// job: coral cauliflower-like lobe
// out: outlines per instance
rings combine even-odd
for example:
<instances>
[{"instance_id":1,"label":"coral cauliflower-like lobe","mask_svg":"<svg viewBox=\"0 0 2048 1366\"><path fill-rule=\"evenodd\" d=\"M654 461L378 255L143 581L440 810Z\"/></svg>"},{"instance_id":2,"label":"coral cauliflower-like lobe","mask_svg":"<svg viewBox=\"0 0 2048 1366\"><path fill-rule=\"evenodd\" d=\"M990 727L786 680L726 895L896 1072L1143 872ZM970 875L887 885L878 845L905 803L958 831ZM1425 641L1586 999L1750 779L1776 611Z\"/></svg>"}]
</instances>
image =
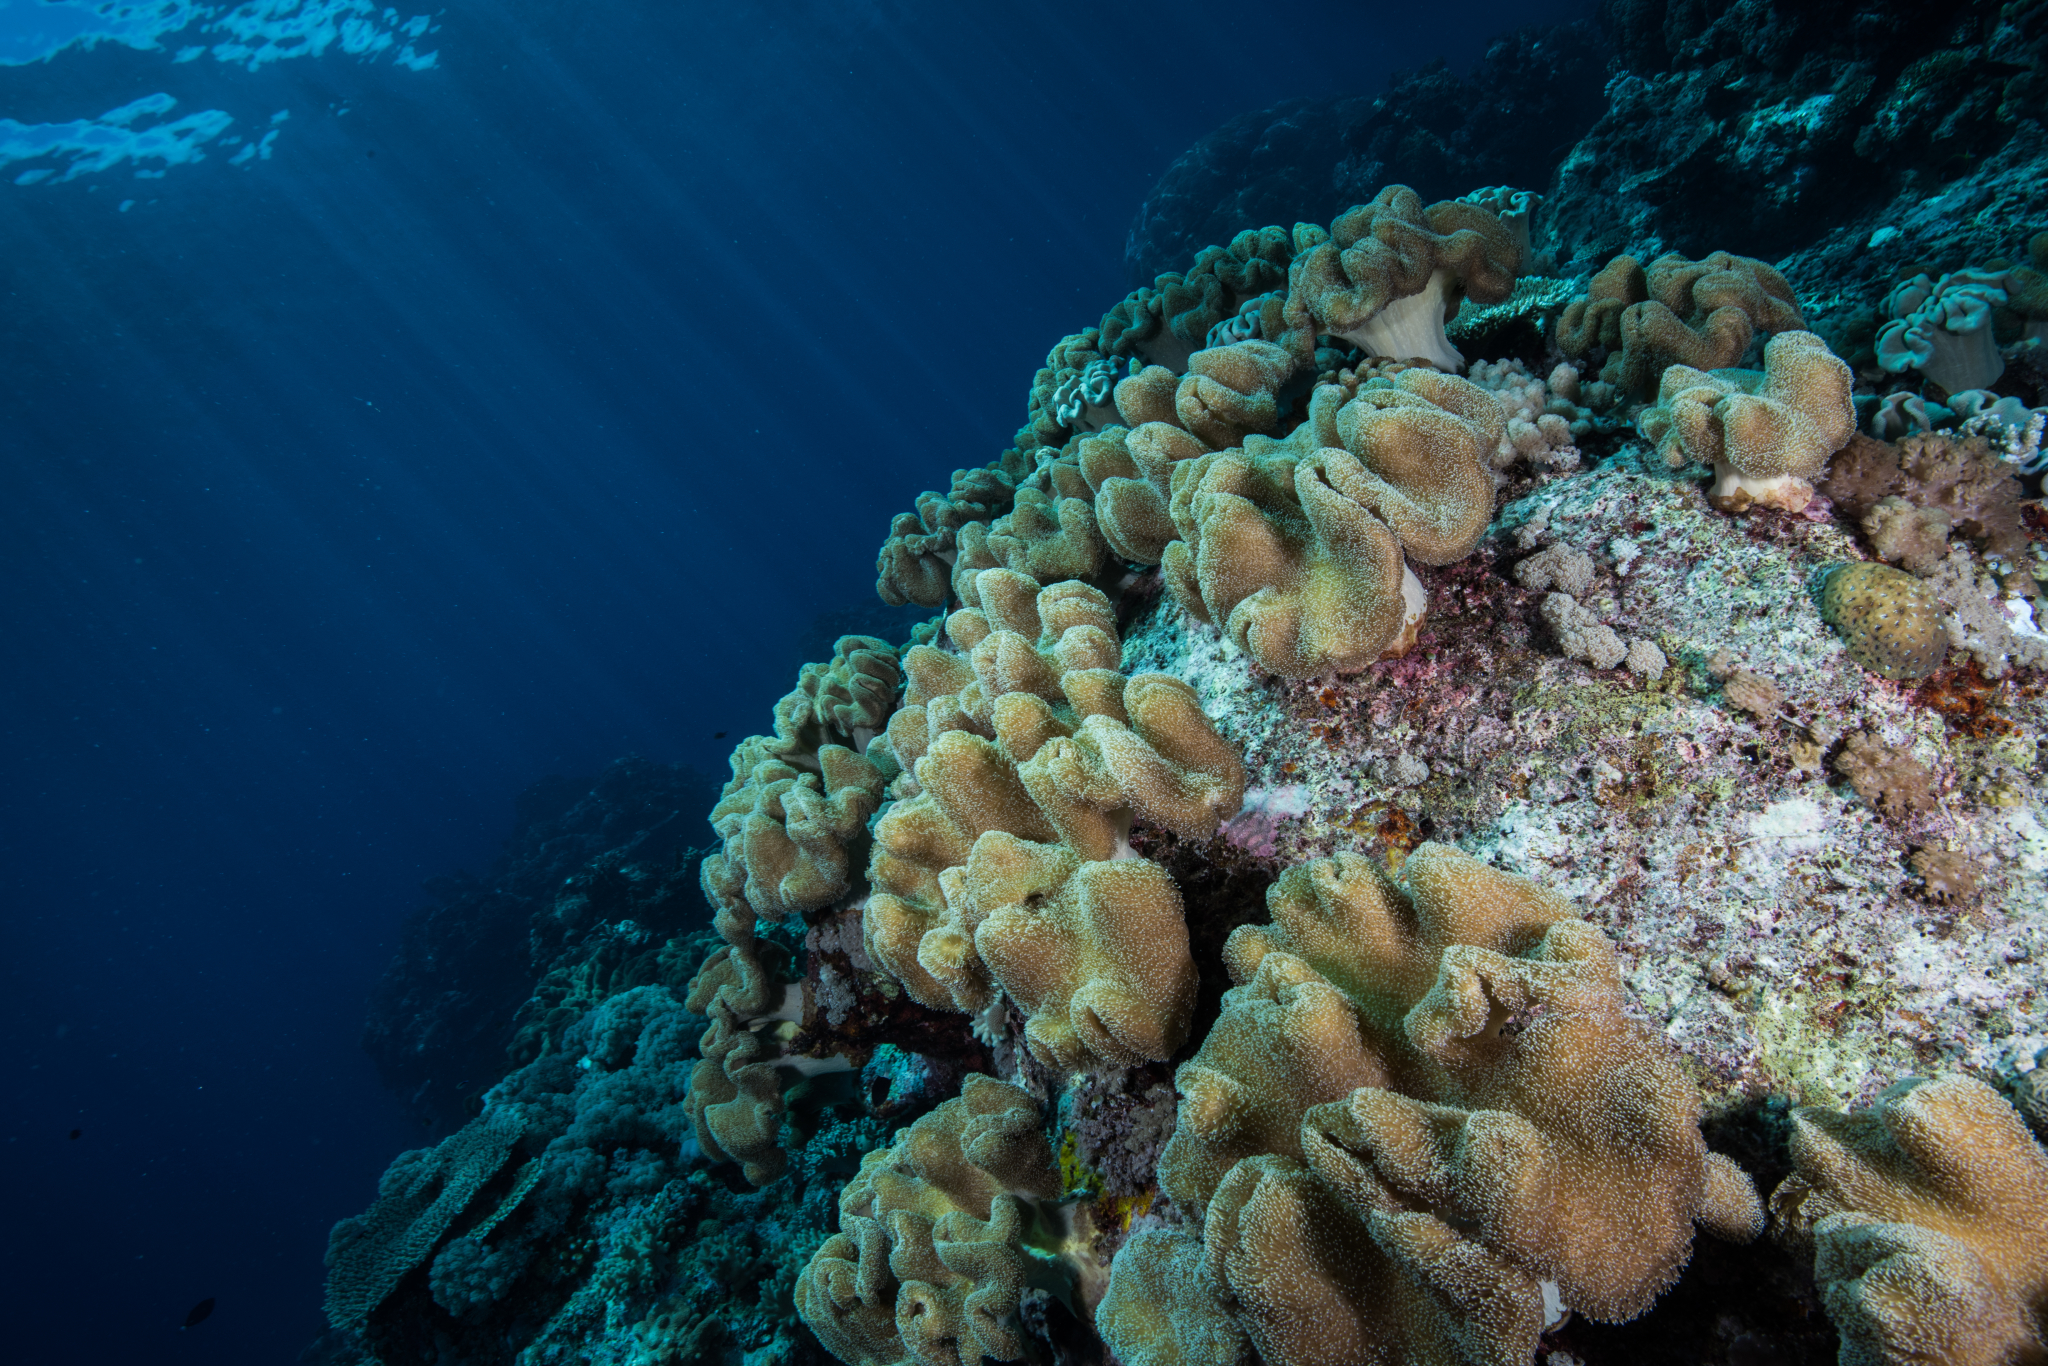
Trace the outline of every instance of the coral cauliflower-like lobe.
<instances>
[{"instance_id":1,"label":"coral cauliflower-like lobe","mask_svg":"<svg viewBox=\"0 0 2048 1366\"><path fill-rule=\"evenodd\" d=\"M1640 1315L1686 1263L1696 1222L1728 1237L1751 1238L1762 1225L1755 1194L1739 1168L1706 1150L1698 1131L1699 1099L1658 1039L1627 1020L1612 944L1557 896L1442 845L1423 844L1403 865L1400 883L1358 856L1340 855L1291 868L1268 893L1274 923L1234 930L1224 953L1236 986L1200 1052L1179 1071L1179 1125L1160 1162L1160 1186L1202 1229L1210 1284L1272 1366L1372 1362L1526 1364L1544 1323L1546 1282L1575 1310L1601 1320Z\"/></svg>"},{"instance_id":2,"label":"coral cauliflower-like lobe","mask_svg":"<svg viewBox=\"0 0 2048 1366\"><path fill-rule=\"evenodd\" d=\"M1491 394L1466 381L1418 367L1356 387L1320 384L1310 397L1307 419L1284 440L1250 436L1243 445L1173 465L1170 511L1181 538L1164 551L1165 579L1186 612L1219 626L1264 669L1290 678L1358 668L1405 649L1422 614L1424 596L1402 554L1431 565L1453 562L1472 551L1492 514L1493 486L1489 461L1501 438L1504 419Z\"/></svg>"},{"instance_id":3,"label":"coral cauliflower-like lobe","mask_svg":"<svg viewBox=\"0 0 2048 1366\"><path fill-rule=\"evenodd\" d=\"M1696 262L1674 252L1657 258L1645 271L1632 256L1618 256L1592 278L1587 298L1567 305L1558 322L1557 342L1566 356L1583 356L1596 345L1610 350L1600 378L1645 399L1657 392L1664 373L1672 364L1710 371L1732 366L1743 356L1757 332L1777 333L1805 326L1789 284L1776 269L1759 260L1718 251Z\"/></svg>"},{"instance_id":4,"label":"coral cauliflower-like lobe","mask_svg":"<svg viewBox=\"0 0 2048 1366\"><path fill-rule=\"evenodd\" d=\"M1041 1233L1039 1205L1059 1195L1059 1181L1034 1102L1021 1089L978 1074L968 1076L960 1094L906 1128L890 1147L870 1151L840 1197L840 1232L824 1242L799 1276L795 1296L798 1313L833 1354L850 1366L974 1366L984 1358L1007 1362L1023 1358L1026 1344L1016 1315L1020 1296L1036 1270L1024 1241Z\"/></svg>"},{"instance_id":5,"label":"coral cauliflower-like lobe","mask_svg":"<svg viewBox=\"0 0 2048 1366\"><path fill-rule=\"evenodd\" d=\"M1813 333L1794 331L1775 336L1765 349L1765 370L1719 369L1709 373L1681 364L1664 370L1656 405L1643 413L1640 426L1668 464L1711 463L1717 476L1709 498L1724 511L1739 512L1760 504L1800 512L1813 497L1813 484L1834 452L1847 445L1856 432L1849 369Z\"/></svg>"},{"instance_id":6,"label":"coral cauliflower-like lobe","mask_svg":"<svg viewBox=\"0 0 2048 1366\"><path fill-rule=\"evenodd\" d=\"M1868 1106L1851 1114L1808 1108L1794 1111L1791 1150L1795 1171L1774 1192L1770 1206L1782 1238L1812 1247L1824 1306L1842 1335L1842 1366L2004 1366L2048 1360L2043 1314L2048 1308L2048 1158L2012 1106L1982 1081L1958 1075L1898 1082Z\"/></svg>"},{"instance_id":7,"label":"coral cauliflower-like lobe","mask_svg":"<svg viewBox=\"0 0 2048 1366\"><path fill-rule=\"evenodd\" d=\"M866 822L880 803L886 776L864 756L865 745L891 711L900 676L893 647L873 636L841 636L832 662L804 666L797 689L776 704L774 736L748 736L731 753L732 775L709 819L722 841L720 850L703 861L700 876L709 904L751 924L754 916L774 920L827 906L848 890L854 858L866 843Z\"/></svg>"},{"instance_id":8,"label":"coral cauliflower-like lobe","mask_svg":"<svg viewBox=\"0 0 2048 1366\"><path fill-rule=\"evenodd\" d=\"M1897 286L1885 300L1890 319L1878 330L1875 345L1878 362L1884 369L1895 373L1915 368L1950 394L1987 387L2001 376L2005 368L1993 334L1993 309L2007 302L2005 273L1966 269L1931 278L1922 274Z\"/></svg>"},{"instance_id":9,"label":"coral cauliflower-like lobe","mask_svg":"<svg viewBox=\"0 0 2048 1366\"><path fill-rule=\"evenodd\" d=\"M927 646L909 652L906 704L889 723L889 745L911 776L877 824L863 927L867 954L920 1002L938 1008L979 1011L1000 986L1027 1012L1026 1042L1046 1066L1074 1068L1088 1059L1125 1064L1168 1057L1185 1037L1195 979L1178 894L1166 872L1132 856L1126 837L1133 818L1194 838L1208 838L1243 801L1244 773L1236 753L1213 729L1188 685L1164 675L1122 676L1108 598L1083 583L1044 587L1009 571L989 570L976 585L984 609L955 612L947 631L966 658Z\"/></svg>"},{"instance_id":10,"label":"coral cauliflower-like lobe","mask_svg":"<svg viewBox=\"0 0 2048 1366\"><path fill-rule=\"evenodd\" d=\"M1444 324L1465 297L1485 306L1508 298L1524 260L1515 232L1484 206L1466 201L1442 201L1426 207L1410 187L1390 184L1369 203L1352 208L1332 222L1328 239L1307 250L1291 266L1284 316L1292 348L1304 356L1313 350L1315 336L1326 333L1344 338L1372 356L1425 360L1443 370L1457 370L1465 361L1445 335Z\"/></svg>"}]
</instances>

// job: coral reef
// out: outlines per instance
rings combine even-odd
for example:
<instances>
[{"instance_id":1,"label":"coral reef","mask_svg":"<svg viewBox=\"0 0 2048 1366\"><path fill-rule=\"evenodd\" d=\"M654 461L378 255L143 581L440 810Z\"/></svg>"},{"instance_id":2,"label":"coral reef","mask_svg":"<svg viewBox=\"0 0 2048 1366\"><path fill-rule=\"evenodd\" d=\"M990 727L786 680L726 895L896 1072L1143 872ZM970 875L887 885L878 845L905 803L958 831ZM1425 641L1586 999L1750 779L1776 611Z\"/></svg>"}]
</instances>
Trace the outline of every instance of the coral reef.
<instances>
[{"instance_id":1,"label":"coral reef","mask_svg":"<svg viewBox=\"0 0 2048 1366\"><path fill-rule=\"evenodd\" d=\"M1964 269L1933 280L1923 273L1895 288L1884 303L1891 319L1878 330L1875 342L1877 362L1888 372L1915 369L1950 393L1981 389L1997 380L2005 369L1993 336L1992 309L2007 301L2003 274Z\"/></svg>"},{"instance_id":2,"label":"coral reef","mask_svg":"<svg viewBox=\"0 0 2048 1366\"><path fill-rule=\"evenodd\" d=\"M1284 318L1288 331L1308 341L1325 333L1340 337L1372 356L1425 360L1447 371L1461 368L1465 359L1449 344L1443 325L1465 298L1483 305L1505 301L1524 265L1525 247L1497 214L1469 200L1441 201L1428 206L1407 186L1393 185L1333 220L1327 238L1308 248L1291 268Z\"/></svg>"},{"instance_id":3,"label":"coral reef","mask_svg":"<svg viewBox=\"0 0 2048 1366\"><path fill-rule=\"evenodd\" d=\"M985 610L962 609L948 620L948 634L967 657L920 645L906 661L913 685L889 727L890 746L908 773L890 810L877 822L864 927L866 954L924 1005L979 1012L1002 990L1026 1012L1025 1041L1046 1066L1074 1068L1086 1060L1125 1064L1168 1057L1184 1038L1194 979L1178 895L1163 869L1126 856L1128 822L1140 818L1193 838L1207 838L1243 799L1242 769L1180 682L1154 674L1121 675L1111 605L1101 592L1081 584L1038 585L1009 570L986 570L977 591Z\"/></svg>"},{"instance_id":4,"label":"coral reef","mask_svg":"<svg viewBox=\"0 0 2048 1366\"><path fill-rule=\"evenodd\" d=\"M453 1136L393 1163L368 1213L335 1229L328 1360L616 1366L1119 1360L1130 1366L1369 1361L1554 1366L2012 1360L2039 1354L2048 1085L2048 634L2039 626L2048 532L2039 501L2048 273L2047 7L1796 6L1609 0L1601 21L1503 38L1471 77L1409 72L1379 101L1297 102L1232 122L1170 169L1129 239L1139 287L1048 350L1010 447L895 518L877 559L878 598L929 612L900 647L854 622L827 633L716 801L686 799L687 775L639 763L534 798L506 864L415 922L371 1032L388 1077ZM683 834L707 805L717 846L693 851Z\"/></svg>"},{"instance_id":5,"label":"coral reef","mask_svg":"<svg viewBox=\"0 0 2048 1366\"><path fill-rule=\"evenodd\" d=\"M1940 666L1947 646L1940 608L1933 595L1909 574L1878 564L1863 562L1839 566L1828 573L1822 599L1822 615L1842 636L1849 653L1871 671L1896 681L1923 678Z\"/></svg>"},{"instance_id":6,"label":"coral reef","mask_svg":"<svg viewBox=\"0 0 2048 1366\"><path fill-rule=\"evenodd\" d=\"M372 991L362 1042L384 1080L424 1126L446 1135L476 1116L481 1095L513 1065L530 1061L546 1039L579 1018L607 994L649 981L655 959L669 936L702 924L706 911L698 884L702 814L717 788L708 774L631 757L617 761L586 782L553 775L531 786L517 798L515 828L496 862L482 878L465 873L432 879L424 887L434 901L408 920L396 956Z\"/></svg>"},{"instance_id":7,"label":"coral reef","mask_svg":"<svg viewBox=\"0 0 2048 1366\"><path fill-rule=\"evenodd\" d=\"M846 1363L1014 1361L1026 1355L1016 1313L1025 1285L1059 1273L1056 1255L1041 1255L1026 1242L1058 1246L1059 1213L1051 1204L1062 1190L1033 1100L1021 1090L982 1075L969 1076L961 1093L903 1131L891 1147L870 1151L839 1200L839 1232L820 1247L797 1281L796 1308L827 1348Z\"/></svg>"},{"instance_id":8,"label":"coral reef","mask_svg":"<svg viewBox=\"0 0 2048 1366\"><path fill-rule=\"evenodd\" d=\"M1305 420L1286 441L1247 437L1244 445L1187 462L1175 468L1172 511L1181 539L1165 548L1164 575L1178 603L1196 619L1215 623L1263 667L1289 678L1358 668L1404 648L1425 605L1404 555L1422 564L1444 564L1470 553L1493 508L1491 458L1505 427L1498 403L1475 385L1422 367L1358 385L1317 385Z\"/></svg>"}]
</instances>

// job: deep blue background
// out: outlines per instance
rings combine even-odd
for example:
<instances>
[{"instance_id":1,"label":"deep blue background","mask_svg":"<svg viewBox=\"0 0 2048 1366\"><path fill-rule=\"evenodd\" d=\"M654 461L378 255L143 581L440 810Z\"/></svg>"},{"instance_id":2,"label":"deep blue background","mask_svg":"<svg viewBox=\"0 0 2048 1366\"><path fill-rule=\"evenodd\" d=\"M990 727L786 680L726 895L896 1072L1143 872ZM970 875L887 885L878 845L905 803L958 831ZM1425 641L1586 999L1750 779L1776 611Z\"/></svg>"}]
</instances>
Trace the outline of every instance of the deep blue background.
<instances>
[{"instance_id":1,"label":"deep blue background","mask_svg":"<svg viewBox=\"0 0 2048 1366\"><path fill-rule=\"evenodd\" d=\"M1403 11L1367 4L782 4L459 2L440 15L439 68L421 74L332 54L248 70L108 47L0 72L0 113L27 121L91 114L160 89L261 131L272 109L292 110L271 159L231 168L223 151L154 181L120 170L62 185L0 186L0 745L4 1201L9 1362L288 1362L316 1333L326 1227L369 1203L378 1171L416 1136L357 1048L364 999L425 876L489 863L523 785L633 751L722 773L732 738L764 727L815 614L870 602L875 546L915 493L1004 449L1046 348L1121 297L1124 229L1165 164L1223 118L1285 97L1377 91L1389 71L1442 54L1462 69L1502 27L1577 17L1581 2ZM174 1331L188 1304L215 1294L221 1308L199 1331Z\"/></svg>"}]
</instances>

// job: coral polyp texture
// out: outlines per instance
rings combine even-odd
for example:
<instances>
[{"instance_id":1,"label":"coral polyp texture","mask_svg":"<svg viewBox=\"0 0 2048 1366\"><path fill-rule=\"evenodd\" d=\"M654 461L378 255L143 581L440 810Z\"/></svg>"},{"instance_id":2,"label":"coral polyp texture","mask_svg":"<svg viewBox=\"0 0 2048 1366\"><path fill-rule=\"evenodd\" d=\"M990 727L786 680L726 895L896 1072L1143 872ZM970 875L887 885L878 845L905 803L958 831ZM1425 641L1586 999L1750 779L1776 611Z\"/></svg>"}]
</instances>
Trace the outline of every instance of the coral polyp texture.
<instances>
[{"instance_id":1,"label":"coral polyp texture","mask_svg":"<svg viewBox=\"0 0 2048 1366\"><path fill-rule=\"evenodd\" d=\"M1902 1366L1906 1363L2011 1363L2048 1359L2048 1331L2041 1308L2048 1300L2048 1158L2010 1102L1979 1080L1953 1075L1898 1082L1856 1113L1804 1109L1794 1112L1791 1154L1795 1169L1771 1198L1780 1235L1813 1251L1815 1276L1829 1315L1841 1331L1843 1366Z\"/></svg>"},{"instance_id":2,"label":"coral polyp texture","mask_svg":"<svg viewBox=\"0 0 2048 1366\"><path fill-rule=\"evenodd\" d=\"M1493 396L1466 381L1424 368L1350 387L1340 384L1316 386L1305 420L1285 439L1246 437L1243 445L1175 465L1171 510L1180 538L1164 551L1165 579L1184 611L1219 627L1260 666L1288 678L1355 670L1406 648L1426 608L1408 560L1435 566L1461 558L1472 550L1491 515L1494 491L1491 460L1506 423Z\"/></svg>"},{"instance_id":3,"label":"coral polyp texture","mask_svg":"<svg viewBox=\"0 0 2048 1366\"><path fill-rule=\"evenodd\" d=\"M1557 323L1557 345L1566 356L1582 357L1601 347L1608 353L1599 378L1644 398L1656 393L1665 371L1675 364L1697 370L1716 370L1734 366L1749 348L1754 336L1802 328L1804 323L1788 281L1765 262L1720 251L1696 261L1671 252L1643 267L1633 256L1618 256L1592 277L1586 297L1567 305Z\"/></svg>"},{"instance_id":4,"label":"coral polyp texture","mask_svg":"<svg viewBox=\"0 0 2048 1366\"><path fill-rule=\"evenodd\" d=\"M1271 925L1236 929L1224 949L1234 986L1201 1050L1178 1072L1179 1125L1160 1162L1160 1188L1202 1231L1208 1277L1182 1293L1220 1296L1267 1363L1397 1361L1526 1362L1546 1321L1546 1292L1596 1320L1639 1316L1685 1265L1697 1222L1730 1238L1753 1238L1763 1219L1750 1179L1700 1140L1700 1100L1661 1038L1628 1019L1613 946L1557 896L1438 844L1423 844L1404 861L1398 882L1371 861L1343 854L1289 869L1268 892ZM1171 1249L1134 1245L1121 1254L1112 1275L1163 1276L1147 1262Z\"/></svg>"},{"instance_id":5,"label":"coral polyp texture","mask_svg":"<svg viewBox=\"0 0 2048 1366\"><path fill-rule=\"evenodd\" d=\"M1793 331L1776 336L1765 349L1763 371L1723 369L1710 373L1679 363L1664 369L1656 403L1640 419L1645 437L1656 442L1665 461L1675 466L1689 462L1712 465L1716 478L1710 496L1725 511L1740 512L1761 504L1801 512L1813 495L1812 481L1855 433L1850 371L1815 334Z\"/></svg>"},{"instance_id":6,"label":"coral polyp texture","mask_svg":"<svg viewBox=\"0 0 2048 1366\"><path fill-rule=\"evenodd\" d=\"M821 1246L797 1282L796 1309L829 1350L851 1366L909 1361L924 1366L1023 1359L1027 1351L1016 1313L1026 1285L1044 1276L1026 1239L1046 1244L1058 1217L1047 1207L1062 1191L1035 1102L1022 1089L973 1074L961 1093L903 1131L892 1146L868 1152L839 1200L839 1232Z\"/></svg>"},{"instance_id":7,"label":"coral polyp texture","mask_svg":"<svg viewBox=\"0 0 2048 1366\"><path fill-rule=\"evenodd\" d=\"M1135 818L1195 839L1208 838L1243 799L1243 776L1236 755L1215 732L1184 683L1152 673L1124 678L1109 602L1100 591L1074 582L1044 588L1010 570L985 570L976 589L984 609L961 609L948 620L948 635L967 655L915 646L906 662L913 683L889 728L889 743L905 771L894 806L877 824L865 928L867 955L924 1005L980 1012L1001 989L1027 1015L1024 1040L1044 1065L1071 1069L1087 1061L1124 1065L1167 1058L1185 1037L1195 982L1178 892L1165 869L1130 856L1127 834Z\"/></svg>"},{"instance_id":8,"label":"coral polyp texture","mask_svg":"<svg viewBox=\"0 0 2048 1366\"><path fill-rule=\"evenodd\" d=\"M331 1359L361 1362L949 1366L1012 1360L1152 1366L1728 1366L2046 1361L2048 1150L2048 520L2039 501L2048 400L2048 10L1970 1L1954 14L1878 0L1853 17L1767 0L1688 6L1614 2L1604 20L1502 38L1470 79L1410 72L1384 100L1300 101L1231 123L1175 164L1131 231L1144 283L1052 336L1002 449L946 453L898 489L875 580L897 635L844 635L738 747L704 849L678 849L675 782L525 842L496 886L524 909L507 929L484 891L415 925L380 1010L437 1001L376 1030L380 1059L453 1137L401 1159L331 1251ZM519 947L516 980L473 994L455 942L486 922ZM509 1052L510 1074L425 1075L456 1027ZM452 1000L475 998L506 1018L477 1026Z\"/></svg>"},{"instance_id":9,"label":"coral polyp texture","mask_svg":"<svg viewBox=\"0 0 2048 1366\"><path fill-rule=\"evenodd\" d=\"M862 753L892 709L900 677L893 647L875 637L849 636L838 640L833 661L805 666L797 689L776 705L774 736L748 736L731 754L732 777L709 819L724 842L721 850L704 861L702 875L708 900L749 925L755 916L772 919L828 906L846 891L854 861L865 842L865 823L880 801L886 777Z\"/></svg>"}]
</instances>

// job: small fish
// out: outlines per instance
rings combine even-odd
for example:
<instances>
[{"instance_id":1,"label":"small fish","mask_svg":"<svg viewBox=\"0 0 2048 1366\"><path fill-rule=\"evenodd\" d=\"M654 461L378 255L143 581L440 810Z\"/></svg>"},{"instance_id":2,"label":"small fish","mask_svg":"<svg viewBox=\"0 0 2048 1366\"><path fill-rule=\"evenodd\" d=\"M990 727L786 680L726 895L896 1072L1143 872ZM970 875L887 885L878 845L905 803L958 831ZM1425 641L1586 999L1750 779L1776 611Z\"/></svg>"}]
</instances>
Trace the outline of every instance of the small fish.
<instances>
[{"instance_id":1,"label":"small fish","mask_svg":"<svg viewBox=\"0 0 2048 1366\"><path fill-rule=\"evenodd\" d=\"M68 1136L69 1140L77 1140L81 1138L83 1133L82 1128L74 1128L69 1131Z\"/></svg>"},{"instance_id":2,"label":"small fish","mask_svg":"<svg viewBox=\"0 0 2048 1366\"><path fill-rule=\"evenodd\" d=\"M204 1321L211 1315L215 1307L216 1301L214 1297L209 1297L194 1305L188 1312L181 1327L181 1331L192 1328Z\"/></svg>"},{"instance_id":3,"label":"small fish","mask_svg":"<svg viewBox=\"0 0 2048 1366\"><path fill-rule=\"evenodd\" d=\"M729 732L722 730L714 733L714 739L722 739L726 737Z\"/></svg>"}]
</instances>

